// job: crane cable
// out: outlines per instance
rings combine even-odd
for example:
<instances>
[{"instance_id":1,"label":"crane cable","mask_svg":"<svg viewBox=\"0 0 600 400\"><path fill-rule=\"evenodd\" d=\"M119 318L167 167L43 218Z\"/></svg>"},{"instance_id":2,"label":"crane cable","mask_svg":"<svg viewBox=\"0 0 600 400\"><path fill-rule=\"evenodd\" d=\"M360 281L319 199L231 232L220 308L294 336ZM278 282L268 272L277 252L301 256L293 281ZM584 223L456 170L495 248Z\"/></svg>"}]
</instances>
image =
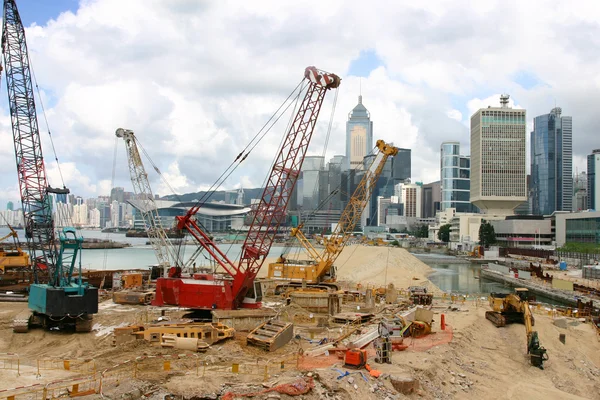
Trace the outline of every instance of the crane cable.
<instances>
[{"instance_id":1,"label":"crane cable","mask_svg":"<svg viewBox=\"0 0 600 400\"><path fill-rule=\"evenodd\" d=\"M298 107L298 104L300 100L300 96L304 90L306 86L301 88L295 98L294 105L290 117L286 126L285 132L289 132L293 123L295 114ZM229 253L234 243L238 240L238 236L241 235L239 229L234 238L231 242L226 252ZM277 148L282 148L284 142L286 138L286 135L283 135ZM267 181L269 179L269 175L267 174L264 179L261 187L264 188L266 187ZM269 167L269 171L273 170L274 164L278 161L275 157L271 163ZM285 108L284 113L288 109L292 102Z\"/></svg>"},{"instance_id":2,"label":"crane cable","mask_svg":"<svg viewBox=\"0 0 600 400\"><path fill-rule=\"evenodd\" d=\"M250 141L211 186L201 197L197 202L194 207L200 207L207 202L214 193L239 166L258 145L266 135L292 104L291 102L285 106L297 91L298 93L294 96L298 98L306 86L306 79L302 79L269 119L254 136ZM137 142L145 156L150 162L155 170L159 175L163 181L175 195L181 203L182 201L181 197L177 195L160 170L152 160L145 149L141 145L138 140ZM177 252L178 256L182 254L182 248L184 241L180 241ZM197 222L207 234L211 233L197 220ZM277 115L284 106L286 107Z\"/></svg>"},{"instance_id":3,"label":"crane cable","mask_svg":"<svg viewBox=\"0 0 600 400\"><path fill-rule=\"evenodd\" d=\"M271 129L279 120L291 105L291 101L275 119L277 114L293 95L297 90L298 92L295 96L297 100L307 86L306 79L302 79L286 99L252 139L246 147L240 152L236 158L201 198L196 204L195 207L200 207L206 203L214 193L229 177L239 166L264 138ZM180 242L179 247L179 252L181 252L182 245ZM271 121L273 121L269 127L265 130ZM282 143L285 138L282 138ZM246 151L249 147L251 148L247 151Z\"/></svg>"},{"instance_id":4,"label":"crane cable","mask_svg":"<svg viewBox=\"0 0 600 400\"><path fill-rule=\"evenodd\" d=\"M319 204L317 208L316 208L306 215L306 220L309 221L316 217L317 212L322 210L329 200L333 198L337 193L341 191L342 182L335 188L335 189L331 191L327 197ZM283 254L288 255L293 245L294 240L288 240L284 246L284 250ZM300 255L301 248L297 247L295 253L288 258L290 258L298 260ZM373 155L375 151L376 147L373 147L367 156ZM342 213L345 210L341 209Z\"/></svg>"}]
</instances>

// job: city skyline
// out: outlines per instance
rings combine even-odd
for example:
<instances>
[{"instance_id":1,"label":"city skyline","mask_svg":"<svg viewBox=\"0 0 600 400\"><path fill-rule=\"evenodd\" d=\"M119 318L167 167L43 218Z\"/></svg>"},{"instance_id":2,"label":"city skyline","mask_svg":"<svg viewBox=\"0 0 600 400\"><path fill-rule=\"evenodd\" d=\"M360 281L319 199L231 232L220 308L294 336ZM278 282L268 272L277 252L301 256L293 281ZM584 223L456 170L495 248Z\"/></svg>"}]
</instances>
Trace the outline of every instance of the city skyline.
<instances>
[{"instance_id":1,"label":"city skyline","mask_svg":"<svg viewBox=\"0 0 600 400\"><path fill-rule=\"evenodd\" d=\"M532 116L544 114L557 102L576 120L573 170L585 170L588 143L595 141L595 118L592 100L600 89L594 84L598 61L585 56L593 50L587 42L572 44L588 21L596 21L599 11L582 3L569 8L566 20L562 11L535 1L513 8L511 19L503 15L504 3L434 7L398 2L386 8L386 13L366 15L350 3L328 3L321 18L311 24L310 35L304 35L306 10L293 4L238 4L234 14L225 2L203 6L186 3L167 6L132 0L116 9L109 0L87 2L29 0L20 10L27 28L28 44L66 186L74 193L88 198L110 192L115 128L133 129L165 178L178 194L207 189L298 82L305 66L312 64L339 74L343 79L325 160L344 153L346 117L361 93L375 124L373 136L413 150L413 180L432 182L438 178L439 143L452 139L469 148L469 116L478 108L496 105L498 94L509 91L519 107L528 108L528 132L533 128ZM260 147L223 187L259 187L266 174L266 167L285 128L283 121ZM0 152L0 207L18 200L14 155L9 147ZM62 186L44 123L40 124L50 184ZM325 140L331 104L324 105L310 155L321 155ZM0 88L0 136L6 143L12 139L6 104L6 88ZM114 186L129 187L123 150L119 148ZM164 196L172 192L157 175L151 177L152 190ZM552 45L555 63L546 63L540 49ZM576 71L579 77L574 84L565 71ZM163 35L155 35L156 25L164 26ZM190 22L185 26L178 22L183 14ZM500 33L493 27L501 23L504 28ZM179 60L176 70L171 67L173 59ZM397 15L406 15L398 26ZM425 35L414 35L424 28Z\"/></svg>"}]
</instances>

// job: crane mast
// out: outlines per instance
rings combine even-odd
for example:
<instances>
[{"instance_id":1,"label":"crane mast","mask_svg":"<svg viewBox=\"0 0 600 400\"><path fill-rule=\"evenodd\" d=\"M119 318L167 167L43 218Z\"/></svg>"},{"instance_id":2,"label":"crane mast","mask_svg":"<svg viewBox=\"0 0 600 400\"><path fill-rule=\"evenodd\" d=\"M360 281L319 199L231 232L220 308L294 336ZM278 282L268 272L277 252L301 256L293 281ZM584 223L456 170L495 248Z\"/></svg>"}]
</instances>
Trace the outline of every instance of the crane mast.
<instances>
[{"instance_id":1,"label":"crane mast","mask_svg":"<svg viewBox=\"0 0 600 400\"><path fill-rule=\"evenodd\" d=\"M190 285L182 279L171 280L162 278L157 281L157 293L153 305L173 304L194 308L219 308L230 309L242 306L245 296L253 289L255 277L270 249L279 228L285 217L286 208L300 171L327 90L337 88L341 79L335 75L321 71L314 67L306 67L304 77L307 85L305 95L301 103L276 157L260 201L255 209L252 221L237 264L233 263L216 245L213 241L196 223L192 217L201 206L193 207L185 216L177 217L179 229L185 228L225 271L229 277L225 279L216 279L215 275L198 275L196 280L213 282L200 285L198 281Z\"/></svg>"},{"instance_id":2,"label":"crane mast","mask_svg":"<svg viewBox=\"0 0 600 400\"><path fill-rule=\"evenodd\" d=\"M269 278L299 281L304 280L308 283L321 283L327 274L331 272L334 262L341 253L353 230L360 219L363 211L367 204L369 195L373 190L389 156L394 156L398 153L398 149L382 140L378 140L376 145L378 152L348 202L341 215L339 222L329 238L323 237L324 251L318 252L303 233L301 225L291 230L291 236L295 236L314 262L312 265L286 265L286 260L281 258L275 263L269 265ZM335 276L333 272L330 280L334 280Z\"/></svg>"},{"instance_id":3,"label":"crane mast","mask_svg":"<svg viewBox=\"0 0 600 400\"><path fill-rule=\"evenodd\" d=\"M391 145L387 144L382 140L378 140L376 146L379 151L369 168L364 175L345 208L335 229L329 238L324 238L325 251L324 254L324 259L332 265L340 254L351 233L361 217L362 213L368 202L369 195L374 189L389 156L396 156L399 149Z\"/></svg>"},{"instance_id":4,"label":"crane mast","mask_svg":"<svg viewBox=\"0 0 600 400\"><path fill-rule=\"evenodd\" d=\"M48 186L38 125L25 33L17 7L14 0L5 0L4 4L2 48L13 136L13 140L24 221L27 245L31 255L35 276L38 268L50 269L51 284L58 284L54 273L58 259L58 245L55 234L50 193L68 193L67 189L53 189Z\"/></svg>"},{"instance_id":5,"label":"crane mast","mask_svg":"<svg viewBox=\"0 0 600 400\"><path fill-rule=\"evenodd\" d=\"M152 246L155 252L159 265L163 271L163 276L167 276L168 268L172 266L179 266L178 258L163 226L146 171L139 153L136 136L132 130L119 128L116 132L116 136L123 139L125 143L127 151L129 171L134 192L141 203L139 210L142 216L146 230Z\"/></svg>"},{"instance_id":6,"label":"crane mast","mask_svg":"<svg viewBox=\"0 0 600 400\"><path fill-rule=\"evenodd\" d=\"M26 333L30 325L40 325L48 328L55 327L74 327L76 331L90 331L92 326L92 315L98 311L98 290L81 281L81 261L79 265L79 278L77 283L73 278L73 272L83 240L72 227L64 227L57 237L55 231L56 227L52 211L52 193L64 198L70 191L65 187L57 189L49 187L46 173L39 131L31 76L30 61L28 54L24 28L14 0L4 0L2 40L2 48L11 120L16 163L28 249L31 254L35 283L29 286L28 310L17 316L13 323L13 331ZM38 283L37 269L47 269L49 273L49 283Z\"/></svg>"}]
</instances>

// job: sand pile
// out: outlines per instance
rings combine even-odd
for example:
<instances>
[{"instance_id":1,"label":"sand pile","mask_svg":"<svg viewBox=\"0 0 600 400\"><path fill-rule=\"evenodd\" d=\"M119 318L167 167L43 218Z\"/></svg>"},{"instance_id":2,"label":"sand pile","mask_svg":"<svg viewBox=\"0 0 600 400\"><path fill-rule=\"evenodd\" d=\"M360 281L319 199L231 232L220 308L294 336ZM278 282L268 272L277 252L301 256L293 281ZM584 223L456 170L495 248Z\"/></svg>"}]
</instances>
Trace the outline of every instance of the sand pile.
<instances>
[{"instance_id":1,"label":"sand pile","mask_svg":"<svg viewBox=\"0 0 600 400\"><path fill-rule=\"evenodd\" d=\"M427 275L431 273L433 269L402 248L358 245L346 246L336 261L338 281L343 282L360 283L364 286L369 285L378 287L393 283L396 288L404 288L414 285L428 286L433 292L439 292L438 288L427 279ZM304 252L290 253L287 258L292 259L309 260L308 255ZM259 273L259 277L267 277L268 263L276 260L272 258L267 260Z\"/></svg>"}]
</instances>

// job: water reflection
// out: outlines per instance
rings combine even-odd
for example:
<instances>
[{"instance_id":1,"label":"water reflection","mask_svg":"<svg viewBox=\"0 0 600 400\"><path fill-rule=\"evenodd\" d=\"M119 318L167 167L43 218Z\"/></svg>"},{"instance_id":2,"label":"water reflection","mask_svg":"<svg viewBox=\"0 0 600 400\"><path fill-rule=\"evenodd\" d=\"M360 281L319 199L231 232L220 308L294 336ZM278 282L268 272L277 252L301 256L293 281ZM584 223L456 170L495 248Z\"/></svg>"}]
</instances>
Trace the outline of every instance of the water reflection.
<instances>
[{"instance_id":1,"label":"water reflection","mask_svg":"<svg viewBox=\"0 0 600 400\"><path fill-rule=\"evenodd\" d=\"M448 264L425 262L429 265L436 271L428 277L437 286L444 291L466 294L474 294L481 293L486 295L491 292L509 292L508 288L505 288L503 284L491 281L481 277L481 266L477 264L465 263L456 263Z\"/></svg>"},{"instance_id":2,"label":"water reflection","mask_svg":"<svg viewBox=\"0 0 600 400\"><path fill-rule=\"evenodd\" d=\"M430 281L444 291L449 293L476 294L487 297L491 292L502 293L511 293L515 290L512 287L481 277L481 265L468 263L436 263L431 260L422 259L422 261L431 267L436 271L429 276ZM562 304L561 302L538 295L536 295L537 301L549 304Z\"/></svg>"}]
</instances>

